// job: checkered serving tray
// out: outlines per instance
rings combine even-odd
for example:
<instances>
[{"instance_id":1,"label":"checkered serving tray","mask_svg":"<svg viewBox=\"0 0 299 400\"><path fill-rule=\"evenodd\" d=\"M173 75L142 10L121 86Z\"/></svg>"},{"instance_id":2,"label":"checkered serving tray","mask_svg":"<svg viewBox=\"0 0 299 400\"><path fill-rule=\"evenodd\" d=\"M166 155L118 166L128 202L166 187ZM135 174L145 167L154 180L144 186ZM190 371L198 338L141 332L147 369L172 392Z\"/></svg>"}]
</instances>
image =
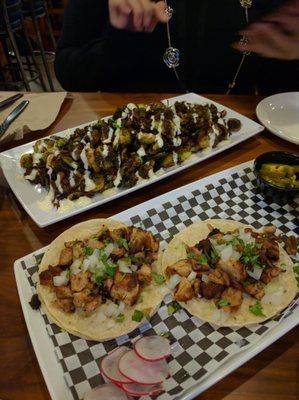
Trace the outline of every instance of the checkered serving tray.
<instances>
[{"instance_id":1,"label":"checkered serving tray","mask_svg":"<svg viewBox=\"0 0 299 400\"><path fill-rule=\"evenodd\" d=\"M156 314L130 334L102 343L83 340L63 331L48 319L44 313L31 310L27 304L35 290L38 261L46 249L41 250L15 262L15 270L20 297L29 332L50 392L53 398L61 398L62 392L65 399L81 399L86 391L102 383L102 378L99 372L99 360L110 351L121 344L129 345L141 335L169 333L172 344L172 355L169 361L171 376L165 383L165 392L158 396L159 400L181 399L191 399L201 391L244 362L258 347L262 348L267 346L299 322L299 309L296 298L284 312L272 319L263 323L235 329L227 328L219 328L191 316L184 310L168 316L167 306L172 300L168 294ZM251 162L214 175L176 190L119 214L113 218L148 229L161 240L161 245L165 247L174 235L197 220L204 220L210 218L227 218L250 224L257 228L270 224L275 224L279 232L285 234L299 234L299 229L295 217L298 207L293 205L268 204L254 189L254 178ZM37 324L43 329L37 337L32 325ZM52 352L51 357L46 356L41 341ZM59 388L53 386L59 381ZM56 376L58 380L54 380L52 374Z\"/></svg>"}]
</instances>

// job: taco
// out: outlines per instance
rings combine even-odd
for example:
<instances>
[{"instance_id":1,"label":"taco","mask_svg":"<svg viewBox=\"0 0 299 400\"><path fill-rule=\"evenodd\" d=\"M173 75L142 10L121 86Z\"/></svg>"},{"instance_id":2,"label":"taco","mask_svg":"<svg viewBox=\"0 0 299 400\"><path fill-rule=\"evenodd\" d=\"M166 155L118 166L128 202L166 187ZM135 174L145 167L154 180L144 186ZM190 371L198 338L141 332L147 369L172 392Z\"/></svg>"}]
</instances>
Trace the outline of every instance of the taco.
<instances>
[{"instance_id":1,"label":"taco","mask_svg":"<svg viewBox=\"0 0 299 400\"><path fill-rule=\"evenodd\" d=\"M157 266L160 257L159 248L159 241L149 232L108 219L95 219L78 224L64 232L51 243L43 258L39 267L38 276L37 292L43 308L52 321L65 330L77 336L87 339L100 341L107 340L126 334L135 329L144 318L148 318L156 311L165 294L166 290L163 277L157 273Z\"/></svg>"},{"instance_id":2,"label":"taco","mask_svg":"<svg viewBox=\"0 0 299 400\"><path fill-rule=\"evenodd\" d=\"M243 326L249 324L262 322L272 317L288 306L297 294L297 283L291 259L283 249L274 233L274 229L268 227L261 231L256 231L251 227L235 221L215 219L195 223L179 233L172 240L163 254L161 266L175 300L179 302L192 315L219 326Z\"/></svg>"}]
</instances>

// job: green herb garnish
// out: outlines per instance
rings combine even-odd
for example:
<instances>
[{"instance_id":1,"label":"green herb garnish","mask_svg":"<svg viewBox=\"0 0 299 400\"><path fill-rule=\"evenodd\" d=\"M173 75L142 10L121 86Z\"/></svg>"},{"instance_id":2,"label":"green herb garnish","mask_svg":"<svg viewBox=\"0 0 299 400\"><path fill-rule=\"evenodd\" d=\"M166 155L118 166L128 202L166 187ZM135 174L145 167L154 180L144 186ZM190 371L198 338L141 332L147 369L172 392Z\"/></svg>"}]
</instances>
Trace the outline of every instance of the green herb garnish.
<instances>
[{"instance_id":1,"label":"green herb garnish","mask_svg":"<svg viewBox=\"0 0 299 400\"><path fill-rule=\"evenodd\" d=\"M116 317L115 321L118 323L120 323L124 322L125 318L124 314L120 314Z\"/></svg>"},{"instance_id":2,"label":"green herb garnish","mask_svg":"<svg viewBox=\"0 0 299 400\"><path fill-rule=\"evenodd\" d=\"M103 263L105 267L105 271L108 276L113 277L114 277L115 273L116 273L116 269L117 265L112 263L107 262L109 261L104 261L102 260Z\"/></svg>"},{"instance_id":3,"label":"green herb garnish","mask_svg":"<svg viewBox=\"0 0 299 400\"><path fill-rule=\"evenodd\" d=\"M254 305L250 305L249 307L249 311L255 315L258 316L262 317L266 317L267 316L263 313L263 309L261 304L258 300Z\"/></svg>"},{"instance_id":4,"label":"green herb garnish","mask_svg":"<svg viewBox=\"0 0 299 400\"><path fill-rule=\"evenodd\" d=\"M296 263L293 267L293 270L295 274L297 282L297 286L299 287L299 262L297 265Z\"/></svg>"},{"instance_id":5,"label":"green herb garnish","mask_svg":"<svg viewBox=\"0 0 299 400\"><path fill-rule=\"evenodd\" d=\"M122 126L117 123L117 122L112 120L112 126L116 129L120 129Z\"/></svg>"},{"instance_id":6,"label":"green herb garnish","mask_svg":"<svg viewBox=\"0 0 299 400\"><path fill-rule=\"evenodd\" d=\"M129 248L127 240L123 238L121 238L117 240L117 244L120 246L124 247L128 252L129 250Z\"/></svg>"},{"instance_id":7,"label":"green herb garnish","mask_svg":"<svg viewBox=\"0 0 299 400\"><path fill-rule=\"evenodd\" d=\"M135 310L133 316L132 315L132 320L136 322L141 322L144 316L143 312L139 310Z\"/></svg>"},{"instance_id":8,"label":"green herb garnish","mask_svg":"<svg viewBox=\"0 0 299 400\"><path fill-rule=\"evenodd\" d=\"M84 248L85 254L86 255L88 255L89 256L93 254L94 250L94 249L90 247L86 247Z\"/></svg>"},{"instance_id":9,"label":"green herb garnish","mask_svg":"<svg viewBox=\"0 0 299 400\"><path fill-rule=\"evenodd\" d=\"M220 301L219 299L218 306L223 307L227 306L231 303L227 302L229 301L225 299L221 299Z\"/></svg>"},{"instance_id":10,"label":"green herb garnish","mask_svg":"<svg viewBox=\"0 0 299 400\"><path fill-rule=\"evenodd\" d=\"M169 315L171 315L175 313L180 310L181 310L182 306L181 308L180 304L174 301L173 302L169 304L167 308L168 314Z\"/></svg>"},{"instance_id":11,"label":"green herb garnish","mask_svg":"<svg viewBox=\"0 0 299 400\"><path fill-rule=\"evenodd\" d=\"M256 249L254 244L246 244L244 248L240 261L246 265L248 265L252 266L256 268L261 268L261 265L259 261L259 254L256 253Z\"/></svg>"},{"instance_id":12,"label":"green herb garnish","mask_svg":"<svg viewBox=\"0 0 299 400\"><path fill-rule=\"evenodd\" d=\"M208 259L206 255L204 254L202 254L198 259L198 261L202 264L206 264L208 263Z\"/></svg>"},{"instance_id":13,"label":"green herb garnish","mask_svg":"<svg viewBox=\"0 0 299 400\"><path fill-rule=\"evenodd\" d=\"M195 254L192 252L187 252L187 258L191 259L195 259Z\"/></svg>"},{"instance_id":14,"label":"green herb garnish","mask_svg":"<svg viewBox=\"0 0 299 400\"><path fill-rule=\"evenodd\" d=\"M162 275L155 272L152 272L152 276L156 284L159 285L163 284L165 281L165 277Z\"/></svg>"}]
</instances>

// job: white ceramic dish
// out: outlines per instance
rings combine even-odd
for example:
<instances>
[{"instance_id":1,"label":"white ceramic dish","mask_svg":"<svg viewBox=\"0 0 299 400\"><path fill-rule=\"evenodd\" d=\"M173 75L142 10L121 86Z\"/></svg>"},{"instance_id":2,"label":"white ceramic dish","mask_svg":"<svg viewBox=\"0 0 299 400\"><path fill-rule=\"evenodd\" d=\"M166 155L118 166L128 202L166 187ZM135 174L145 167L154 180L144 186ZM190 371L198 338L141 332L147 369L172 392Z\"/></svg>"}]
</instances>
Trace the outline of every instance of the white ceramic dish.
<instances>
[{"instance_id":1,"label":"white ceramic dish","mask_svg":"<svg viewBox=\"0 0 299 400\"><path fill-rule=\"evenodd\" d=\"M264 99L259 103L256 109L256 113L259 120L267 129L276 135L288 141L299 145L299 92L290 92L288 93L283 93L271 96Z\"/></svg>"},{"instance_id":2,"label":"white ceramic dish","mask_svg":"<svg viewBox=\"0 0 299 400\"><path fill-rule=\"evenodd\" d=\"M114 193L108 195L104 193L95 195L88 204L73 207L63 212L53 208L49 211L42 210L38 204L47 195L46 190L36 185L35 187L23 178L23 171L19 164L19 161L22 154L32 151L33 142L11 149L0 154L0 160L6 180L16 196L26 211L39 227L44 227L65 219L77 214L115 199L172 175L213 156L244 141L262 131L263 127L250 119L232 110L210 100L206 98L191 93L168 99L169 105L173 104L177 101L187 101L201 104L212 103L216 105L219 109L227 111L227 118L237 118L241 120L242 126L240 131L232 135L230 141L212 150L209 154L203 153L197 153L184 163L178 166L166 169L162 176L161 175L128 189L116 189ZM77 128L76 127L62 132L57 135L63 136Z\"/></svg>"},{"instance_id":3,"label":"white ceramic dish","mask_svg":"<svg viewBox=\"0 0 299 400\"><path fill-rule=\"evenodd\" d=\"M34 252L16 261L14 265L14 271L16 279L19 296L28 331L41 369L52 399L55 400L72 400L73 397L65 381L62 367L57 358L53 350L53 343L46 331L44 321L40 313L33 310L28 302L32 295L31 288L22 268L22 261L31 258ZM277 340L297 325L299 321L299 307L294 312L263 336L258 342L228 359L225 363L201 380L199 384L191 388L174 398L174 400L192 400L198 396L210 387L238 368ZM215 182L248 167L252 168L252 161L231 168L223 171L167 193L141 204L113 216L114 219L121 221L128 221L133 215L143 214L145 209L155 208L168 201L204 187L211 182ZM46 248L38 250L38 254L42 253Z\"/></svg>"}]
</instances>

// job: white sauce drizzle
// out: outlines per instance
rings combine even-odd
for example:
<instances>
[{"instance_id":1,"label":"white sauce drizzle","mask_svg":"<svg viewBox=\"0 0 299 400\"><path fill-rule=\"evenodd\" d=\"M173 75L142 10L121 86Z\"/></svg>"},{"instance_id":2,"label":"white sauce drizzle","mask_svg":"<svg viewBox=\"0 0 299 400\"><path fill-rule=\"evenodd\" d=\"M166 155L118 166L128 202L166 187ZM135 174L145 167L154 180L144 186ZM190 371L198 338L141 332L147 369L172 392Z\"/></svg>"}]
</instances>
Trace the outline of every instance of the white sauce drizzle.
<instances>
[{"instance_id":1,"label":"white sauce drizzle","mask_svg":"<svg viewBox=\"0 0 299 400\"><path fill-rule=\"evenodd\" d=\"M59 172L57 175L57 179L55 181L56 186L58 191L61 193L63 193L63 189L61 185L61 178Z\"/></svg>"},{"instance_id":2,"label":"white sauce drizzle","mask_svg":"<svg viewBox=\"0 0 299 400\"><path fill-rule=\"evenodd\" d=\"M113 128L109 127L108 138L103 141L103 143L109 143L111 142L114 131Z\"/></svg>"},{"instance_id":3,"label":"white sauce drizzle","mask_svg":"<svg viewBox=\"0 0 299 400\"><path fill-rule=\"evenodd\" d=\"M142 146L138 149L137 154L140 156L138 157L142 157L146 155L146 154L145 150L143 146Z\"/></svg>"},{"instance_id":4,"label":"white sauce drizzle","mask_svg":"<svg viewBox=\"0 0 299 400\"><path fill-rule=\"evenodd\" d=\"M86 154L86 149L90 147L90 146L89 142L83 149L80 154L80 157L84 165L85 170L88 170L89 166L88 161Z\"/></svg>"},{"instance_id":5,"label":"white sauce drizzle","mask_svg":"<svg viewBox=\"0 0 299 400\"><path fill-rule=\"evenodd\" d=\"M27 175L24 176L26 180L28 180L33 181L36 177L38 172L37 169L32 169L31 173Z\"/></svg>"},{"instance_id":6,"label":"white sauce drizzle","mask_svg":"<svg viewBox=\"0 0 299 400\"><path fill-rule=\"evenodd\" d=\"M84 176L85 186L85 191L89 192L90 191L94 190L96 187L96 186L93 180L89 178L90 173L86 172L85 172Z\"/></svg>"}]
</instances>

